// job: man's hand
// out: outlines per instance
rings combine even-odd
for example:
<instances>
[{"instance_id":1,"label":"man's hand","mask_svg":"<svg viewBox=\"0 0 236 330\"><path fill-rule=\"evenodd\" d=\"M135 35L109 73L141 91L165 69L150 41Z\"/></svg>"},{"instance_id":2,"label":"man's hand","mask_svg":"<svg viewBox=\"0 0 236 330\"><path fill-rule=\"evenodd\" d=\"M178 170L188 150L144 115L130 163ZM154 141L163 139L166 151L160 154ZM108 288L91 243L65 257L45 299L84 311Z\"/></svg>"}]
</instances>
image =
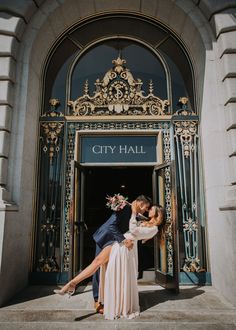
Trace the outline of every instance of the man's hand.
<instances>
[{"instance_id":1,"label":"man's hand","mask_svg":"<svg viewBox=\"0 0 236 330\"><path fill-rule=\"evenodd\" d=\"M127 250L131 250L132 249L134 244L132 240L126 239L123 241L124 245L129 249Z\"/></svg>"},{"instance_id":2,"label":"man's hand","mask_svg":"<svg viewBox=\"0 0 236 330\"><path fill-rule=\"evenodd\" d=\"M132 212L133 214L137 214L139 210L138 206L136 201L133 201L131 205Z\"/></svg>"}]
</instances>

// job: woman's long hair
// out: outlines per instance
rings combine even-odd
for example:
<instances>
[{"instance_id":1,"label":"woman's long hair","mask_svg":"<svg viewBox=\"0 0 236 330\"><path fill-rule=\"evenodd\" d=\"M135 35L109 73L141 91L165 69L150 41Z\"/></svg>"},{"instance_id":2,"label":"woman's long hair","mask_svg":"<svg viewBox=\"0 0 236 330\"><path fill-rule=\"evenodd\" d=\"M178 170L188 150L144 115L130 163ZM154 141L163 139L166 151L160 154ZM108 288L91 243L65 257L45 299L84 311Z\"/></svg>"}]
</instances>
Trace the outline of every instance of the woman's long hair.
<instances>
[{"instance_id":1,"label":"woman's long hair","mask_svg":"<svg viewBox=\"0 0 236 330\"><path fill-rule=\"evenodd\" d=\"M158 228L158 232L160 236L161 239L164 239L165 237L165 209L160 205L155 205L151 206L153 207L155 211L154 216L154 222L157 224Z\"/></svg>"}]
</instances>

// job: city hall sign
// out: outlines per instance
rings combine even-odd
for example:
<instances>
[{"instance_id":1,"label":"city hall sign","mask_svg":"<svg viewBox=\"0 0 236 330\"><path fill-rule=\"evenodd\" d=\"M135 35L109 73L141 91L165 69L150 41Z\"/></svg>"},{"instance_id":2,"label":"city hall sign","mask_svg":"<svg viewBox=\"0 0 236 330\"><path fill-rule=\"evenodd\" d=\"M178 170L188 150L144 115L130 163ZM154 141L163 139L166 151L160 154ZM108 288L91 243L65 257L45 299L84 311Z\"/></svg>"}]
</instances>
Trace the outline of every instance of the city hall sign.
<instances>
[{"instance_id":1,"label":"city hall sign","mask_svg":"<svg viewBox=\"0 0 236 330\"><path fill-rule=\"evenodd\" d=\"M157 136L82 136L80 146L81 153L80 154L80 162L84 164L87 163L133 163L133 162L137 163L141 162L150 163L156 162L157 160L156 154Z\"/></svg>"}]
</instances>

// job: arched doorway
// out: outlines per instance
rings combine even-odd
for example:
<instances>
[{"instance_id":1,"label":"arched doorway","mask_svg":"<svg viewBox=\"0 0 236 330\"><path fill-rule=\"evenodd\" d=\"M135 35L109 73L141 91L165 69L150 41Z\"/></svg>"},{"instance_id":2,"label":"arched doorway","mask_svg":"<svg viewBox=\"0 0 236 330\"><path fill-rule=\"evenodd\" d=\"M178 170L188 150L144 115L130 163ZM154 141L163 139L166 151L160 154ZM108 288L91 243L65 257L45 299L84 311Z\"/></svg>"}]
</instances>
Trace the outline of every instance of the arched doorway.
<instances>
[{"instance_id":1,"label":"arched doorway","mask_svg":"<svg viewBox=\"0 0 236 330\"><path fill-rule=\"evenodd\" d=\"M152 264L163 285L168 279L168 275L172 276L176 283L179 274L187 274L191 279L196 278L196 283L206 278L206 263L204 251L204 224L199 213L200 207L200 183L198 173L198 138L197 127L198 119L194 94L194 79L189 59L183 47L174 35L162 26L132 16L119 14L105 17L89 22L71 30L53 51L49 59L45 74L44 110L50 97L50 112L43 110L40 120L42 130L40 146L41 151L40 162L40 175L38 205L37 238L34 275L48 273L44 277L46 281L62 281L67 279L67 275L80 270L83 265L84 231L84 211L90 203L82 200L91 193L83 191L83 180L88 180L89 173L97 178L101 176L101 168L88 168L76 175L76 167L72 168L73 160L81 157L76 138L81 139L82 134L92 135L96 130L96 140L109 132L109 139L114 136L125 137L120 132L137 137L143 135L156 137L156 148L160 155L160 161L144 161L139 170L146 174L150 183L144 188L166 206L168 221L164 246L157 242L151 246L156 261ZM134 78L110 79L108 72L121 71L126 70L123 60L128 58ZM112 167L122 166L119 173L122 182L122 172L127 176L130 170L137 170L137 160L131 163L128 170L124 171L125 163L117 161L111 164L109 170L105 167L106 175L112 178ZM102 91L107 73L108 84L113 84L106 98L103 93L103 104L99 107L95 96ZM140 95L139 104L131 101L132 85L135 90L135 96ZM95 84L96 88L92 91L92 85L86 82L89 77ZM116 61L115 66L107 71L112 59ZM153 87L156 81L159 86L155 94ZM136 191L128 191L132 198ZM76 179L82 183L76 186ZM179 101L179 96L187 96ZM80 205L80 209L75 209L75 205ZM75 236L78 229L78 240ZM126 102L121 98L126 96ZM160 273L165 273L163 279ZM73 187L72 176L75 182ZM60 98L60 103L55 98Z\"/></svg>"}]
</instances>

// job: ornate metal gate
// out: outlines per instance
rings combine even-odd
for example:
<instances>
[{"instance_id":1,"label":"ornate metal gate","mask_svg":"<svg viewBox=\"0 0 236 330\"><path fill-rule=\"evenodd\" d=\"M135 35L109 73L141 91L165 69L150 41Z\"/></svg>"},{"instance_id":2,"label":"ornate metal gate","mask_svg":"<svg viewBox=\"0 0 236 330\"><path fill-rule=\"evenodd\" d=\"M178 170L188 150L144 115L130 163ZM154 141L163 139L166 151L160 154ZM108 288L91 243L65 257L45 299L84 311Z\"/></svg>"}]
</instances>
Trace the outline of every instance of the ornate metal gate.
<instances>
[{"instance_id":1,"label":"ornate metal gate","mask_svg":"<svg viewBox=\"0 0 236 330\"><path fill-rule=\"evenodd\" d=\"M50 110L40 117L40 160L38 190L36 247L35 248L35 274L47 274L47 278L52 277L52 281L66 281L71 265L71 239L74 234L71 225L71 218L73 202L71 198L72 180L72 163L75 158L76 131L90 131L105 132L128 131L132 132L159 131L162 135L162 154L163 166L175 161L175 169L177 192L177 201L172 200L171 191L168 187L172 180L170 175L165 177L165 197L164 202L167 214L166 231L166 241L167 261L165 273L173 275L174 256L178 255L178 249L181 249L180 243L176 241L177 228L182 238L181 245L183 246L184 260L175 265L176 271L195 272L203 271L205 267L200 234L199 192L198 145L198 116L187 107L188 98L184 97L180 98L178 108L173 113L168 100L162 100L154 94L154 86L150 80L147 96L142 88L142 81L134 78L132 74L125 66L125 60L118 57L113 63L113 67L105 74L102 80L97 79L95 83L95 90L92 96L89 91L88 82L85 82L84 94L73 101L69 101L70 115L66 117L56 110L60 101L54 99L50 100ZM178 203L178 222L174 223L175 208ZM72 219L75 223L80 219Z\"/></svg>"}]
</instances>

